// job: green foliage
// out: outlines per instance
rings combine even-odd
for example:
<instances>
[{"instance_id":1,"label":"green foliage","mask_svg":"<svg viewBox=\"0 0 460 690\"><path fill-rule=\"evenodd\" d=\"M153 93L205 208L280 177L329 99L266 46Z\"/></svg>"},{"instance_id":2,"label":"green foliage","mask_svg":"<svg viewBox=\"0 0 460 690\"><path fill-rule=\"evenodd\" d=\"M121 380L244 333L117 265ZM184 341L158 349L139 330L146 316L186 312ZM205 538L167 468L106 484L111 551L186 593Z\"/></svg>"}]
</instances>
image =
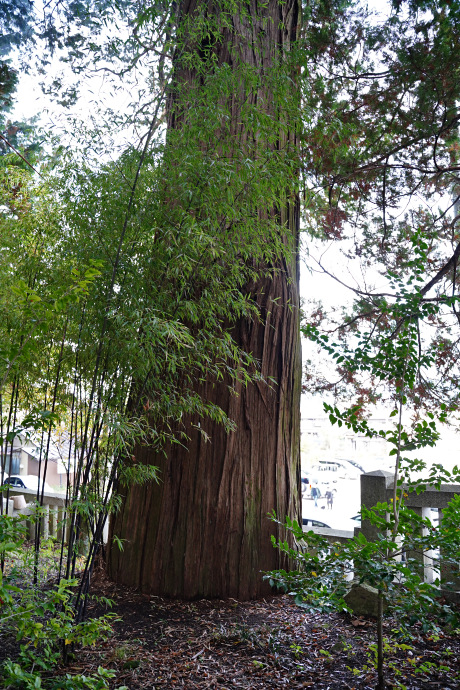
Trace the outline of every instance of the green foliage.
<instances>
[{"instance_id":1,"label":"green foliage","mask_svg":"<svg viewBox=\"0 0 460 690\"><path fill-rule=\"evenodd\" d=\"M286 541L278 541L272 536L273 545L296 563L296 569L289 572L282 570L270 572L264 576L271 584L294 596L297 604L311 611L350 611L345 598L352 584L367 584L374 588L384 600L386 612L397 620L398 636L410 641L414 624L425 633L439 631L442 626L458 627L458 612L440 597L440 586L445 590L458 587L458 582L451 582L448 573L457 572L460 558L460 534L458 528L460 517L460 496L455 496L443 513L442 528L435 529L430 521L404 506L404 492L401 492L398 511L389 503L380 503L370 510L362 506L361 517L377 527L378 534L374 541L368 541L362 532L343 543L332 543L327 538L312 531L305 533L296 521L279 522L274 513L271 518L290 532L294 540L294 547ZM420 556L435 549L441 556L433 557L432 565L444 574L432 583L425 582ZM396 644L382 639L382 647L375 645L375 659L369 659L375 669L383 662L383 656Z\"/></svg>"},{"instance_id":2,"label":"green foliage","mask_svg":"<svg viewBox=\"0 0 460 690\"><path fill-rule=\"evenodd\" d=\"M4 558L8 554L14 554L21 548L26 538L26 529L21 518L19 517L13 517L4 513L0 514L0 557ZM5 499L2 495L2 501Z\"/></svg>"},{"instance_id":3,"label":"green foliage","mask_svg":"<svg viewBox=\"0 0 460 690\"><path fill-rule=\"evenodd\" d=\"M32 672L24 670L20 664L7 660L4 665L4 681L9 683L8 688L17 688L21 690L34 690L38 689L49 690L105 690L109 688L110 679L115 675L114 671L104 669L103 667L98 667L96 674L89 676L78 674L75 675L67 674L48 679L42 682L42 679L37 671ZM115 690L127 690L127 686L120 686Z\"/></svg>"},{"instance_id":4,"label":"green foliage","mask_svg":"<svg viewBox=\"0 0 460 690\"><path fill-rule=\"evenodd\" d=\"M18 76L16 71L9 65L7 61L0 61L0 112L4 112L10 110L13 104L13 97L17 87L18 81Z\"/></svg>"},{"instance_id":5,"label":"green foliage","mask_svg":"<svg viewBox=\"0 0 460 690\"><path fill-rule=\"evenodd\" d=\"M0 38L0 54L5 54L14 46L18 47L30 35L32 28L33 12L33 3L29 0L4 0L1 5L0 12L0 27L1 31Z\"/></svg>"},{"instance_id":6,"label":"green foliage","mask_svg":"<svg viewBox=\"0 0 460 690\"><path fill-rule=\"evenodd\" d=\"M345 545L331 545L298 529L294 533L300 552L286 551L301 564L300 573L280 575L280 584L295 591L309 605L345 607L343 573L350 571L357 582L372 584L397 618L405 635L416 621L423 627L456 620L453 611L439 600L439 582L425 583L418 556L434 548L458 571L459 543L454 521L436 530L406 506L407 492L422 493L429 485L439 488L442 482L458 481L458 467L449 472L439 463L426 472L426 464L412 453L434 446L441 435L439 423L453 423L458 405L458 191L458 74L445 75L445 62L458 63L458 3L393 2L395 13L378 21L363 22L363 14L355 5L344 9L344 30L336 35L324 56L328 77L314 73L315 86L311 97L322 113L309 130L305 148L306 172L306 197L314 201L305 211L319 238L341 242L342 254L356 280L348 282L336 277L341 286L351 289L352 305L327 311L319 302L305 319L302 333L332 360L334 375L306 371L305 390L331 392L336 400L323 404L331 423L386 440L395 463L393 500L362 511L362 519L374 525L377 536L370 544L362 534ZM373 429L364 417L378 400L391 403L393 424L391 429ZM375 664L378 669L378 687L383 689L383 657L385 653L380 610ZM457 514L459 504L455 498L447 510ZM333 275L320 260L316 268ZM449 588L448 575L441 586ZM402 424L410 412L410 423Z\"/></svg>"},{"instance_id":7,"label":"green foliage","mask_svg":"<svg viewBox=\"0 0 460 690\"><path fill-rule=\"evenodd\" d=\"M33 15L33 3L29 0L3 0L0 6L0 116L12 107L14 94L18 83L18 71L12 66L11 61L5 58L13 48L17 48L26 43L31 38ZM3 149L0 144L0 151Z\"/></svg>"},{"instance_id":8,"label":"green foliage","mask_svg":"<svg viewBox=\"0 0 460 690\"><path fill-rule=\"evenodd\" d=\"M109 687L108 681L114 674L99 667L97 674L88 677L68 674L61 677L56 674L56 670L61 664L62 647L90 646L109 637L111 633L111 624L115 617L112 613L76 624L74 608L72 604L77 581L61 579L56 587L36 587L28 580L33 566L33 558L28 560L24 545L25 524L23 518L1 515L0 528L2 563L6 556L7 569L0 577L0 597L2 628L4 634L12 636L21 644L17 660L6 660L0 670L3 682L8 687L25 689L41 688L49 690L60 688L85 688L97 690ZM56 555L54 551L51 556L54 563ZM21 563L21 553L25 557ZM46 549L43 554L46 560Z\"/></svg>"},{"instance_id":9,"label":"green foliage","mask_svg":"<svg viewBox=\"0 0 460 690\"><path fill-rule=\"evenodd\" d=\"M400 680L406 672L410 669L410 675L414 676L431 671L445 671L449 672L451 669L441 663L433 662L424 662L420 663L417 658L414 648L410 645L392 640L385 640L383 649L385 656L389 657L388 664L388 668L392 673L394 677L394 686L402 690L406 690L407 686L403 684ZM368 663L359 668L354 668L348 667L357 677L364 672L374 671L378 664L378 652L377 645L370 645L368 655ZM403 660L393 661L391 658L395 651L403 654Z\"/></svg>"}]
</instances>

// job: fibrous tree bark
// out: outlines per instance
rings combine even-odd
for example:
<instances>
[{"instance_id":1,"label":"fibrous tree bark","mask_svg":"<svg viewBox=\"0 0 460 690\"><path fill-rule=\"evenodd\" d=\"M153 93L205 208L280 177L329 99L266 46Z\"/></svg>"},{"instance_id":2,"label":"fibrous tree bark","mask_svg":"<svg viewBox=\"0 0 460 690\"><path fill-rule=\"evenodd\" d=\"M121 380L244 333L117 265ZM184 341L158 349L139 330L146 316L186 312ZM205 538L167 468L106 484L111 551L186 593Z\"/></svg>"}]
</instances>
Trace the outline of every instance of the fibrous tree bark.
<instances>
[{"instance_id":1,"label":"fibrous tree bark","mask_svg":"<svg viewBox=\"0 0 460 690\"><path fill-rule=\"evenodd\" d=\"M247 287L248 296L257 303L260 319L235 319L229 328L234 341L259 362L261 378L246 385L228 380L196 382L196 390L203 398L221 407L237 426L231 433L209 419L188 418L184 423L189 440L182 445L169 445L163 457L142 446L135 450L136 461L160 467L160 483L118 487L123 504L112 520L111 533L123 541L123 552L111 540L108 553L108 573L114 580L155 594L187 598L229 596L247 600L268 592L270 586L262 579L262 572L286 566L281 553L271 545L270 535L283 536L267 515L274 509L279 517L300 518L300 364L298 266L299 205L295 190L286 189L269 212L272 221L276 219L287 250L275 266L261 267L259 278ZM265 3L251 0L233 3L233 13L226 15L218 39L205 46L215 65L248 66L260 77L257 88L240 93L239 99L251 102L277 123L281 107L270 90L268 75L287 57L297 38L300 19L299 0L270 0ZM181 0L178 23L193 19L200 11L218 20L222 5L208 0ZM233 103L231 130L236 142L246 141L248 150L257 146L257 132L246 133L239 117L239 103ZM183 95L186 84L197 83L192 66L181 64L177 57L175 80ZM295 132L283 127L273 147L295 149ZM180 108L175 107L173 89L168 125L170 131L184 126Z\"/></svg>"}]
</instances>

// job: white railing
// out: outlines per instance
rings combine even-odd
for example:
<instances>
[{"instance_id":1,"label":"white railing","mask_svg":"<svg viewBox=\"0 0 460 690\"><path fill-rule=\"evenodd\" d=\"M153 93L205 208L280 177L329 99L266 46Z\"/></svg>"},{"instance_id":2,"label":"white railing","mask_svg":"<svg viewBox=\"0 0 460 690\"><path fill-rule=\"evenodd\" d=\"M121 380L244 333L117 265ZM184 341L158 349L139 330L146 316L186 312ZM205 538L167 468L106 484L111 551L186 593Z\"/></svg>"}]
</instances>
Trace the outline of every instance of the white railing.
<instances>
[{"instance_id":1,"label":"white railing","mask_svg":"<svg viewBox=\"0 0 460 690\"><path fill-rule=\"evenodd\" d=\"M65 493L49 493L47 492L43 494L43 501L40 508L41 516L41 536L45 539L52 537L60 541L63 536L63 532L65 529L64 538L66 543L68 539L69 521L68 511L66 509L66 498ZM35 533L35 524L36 518L28 520L27 517L36 516L37 510L37 491L14 487L10 487L8 494L10 498L7 509L6 492L0 498L0 502L3 502L3 512L15 516L24 516L29 532L30 539L34 539ZM25 508L14 509L12 500L14 496L23 496L25 500L26 504ZM106 521L103 533L103 542L106 543L108 538L108 525Z\"/></svg>"},{"instance_id":2,"label":"white railing","mask_svg":"<svg viewBox=\"0 0 460 690\"><path fill-rule=\"evenodd\" d=\"M423 493L407 492L405 499L405 505L423 518L429 517L431 521L437 522L438 529L442 529L442 521L443 511L455 495L460 494L460 484L442 484L439 489L429 485ZM423 571L424 581L432 583L438 575L452 583L451 590L444 592L451 600L460 601L460 564L456 566L449 563L443 563L443 553L425 552L412 552L408 555L412 558L418 560ZM361 475L361 505L371 508L380 503L389 502L393 499L394 483L394 474L381 470L373 472ZM353 533L330 529L312 527L313 531L324 536L331 542L344 541L353 537ZM363 520L361 526L355 528L354 534L362 532L368 541L376 539L379 529L368 520Z\"/></svg>"}]
</instances>

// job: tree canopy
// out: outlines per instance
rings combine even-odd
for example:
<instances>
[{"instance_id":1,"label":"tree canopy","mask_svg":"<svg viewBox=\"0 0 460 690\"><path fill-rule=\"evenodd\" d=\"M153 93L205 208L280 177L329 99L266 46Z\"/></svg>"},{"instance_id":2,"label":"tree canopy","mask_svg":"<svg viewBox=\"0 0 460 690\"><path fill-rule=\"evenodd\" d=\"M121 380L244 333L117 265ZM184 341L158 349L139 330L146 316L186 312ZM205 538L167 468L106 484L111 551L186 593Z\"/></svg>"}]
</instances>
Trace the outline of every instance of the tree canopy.
<instances>
[{"instance_id":1,"label":"tree canopy","mask_svg":"<svg viewBox=\"0 0 460 690\"><path fill-rule=\"evenodd\" d=\"M322 112L328 112L324 121L319 119L306 145L306 167L313 172L308 192L324 212L314 215L306 208L319 235L327 241L339 241L345 260L355 267L348 283L356 301L349 313L328 314L318 304L305 329L317 339L317 328L324 318L331 318L326 330L336 335L337 345L332 351L338 365L336 382L314 382L314 372L307 376L307 385L347 393L355 386L358 404L377 400L379 379L394 383L397 389L404 364L406 381L410 378L411 400L416 409L427 406L432 410L441 403L457 404L457 325L458 195L458 10L457 3L410 4L405 13L401 3L395 3L396 10L388 21L354 29L353 36L359 36L359 45L343 36L335 48L317 98ZM374 370L367 380L359 372ZM326 258L318 269L328 271Z\"/></svg>"}]
</instances>

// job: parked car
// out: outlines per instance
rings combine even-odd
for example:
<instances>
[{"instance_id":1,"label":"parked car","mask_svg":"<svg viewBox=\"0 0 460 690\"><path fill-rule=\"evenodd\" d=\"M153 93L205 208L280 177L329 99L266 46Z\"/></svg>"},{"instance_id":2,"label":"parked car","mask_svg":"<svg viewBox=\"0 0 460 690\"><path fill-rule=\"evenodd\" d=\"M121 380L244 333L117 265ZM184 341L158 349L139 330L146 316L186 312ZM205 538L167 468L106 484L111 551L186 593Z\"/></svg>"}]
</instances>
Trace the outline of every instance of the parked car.
<instances>
[{"instance_id":1,"label":"parked car","mask_svg":"<svg viewBox=\"0 0 460 690\"><path fill-rule=\"evenodd\" d=\"M310 527L330 528L330 525L327 524L321 521L311 518L303 518L302 521L303 526Z\"/></svg>"},{"instance_id":2,"label":"parked car","mask_svg":"<svg viewBox=\"0 0 460 690\"><path fill-rule=\"evenodd\" d=\"M302 518L303 527L310 529L315 527L332 529L336 531L354 532L355 527L359 527L360 523L353 519L345 518L340 515L329 513L325 510L324 517L328 521L327 523L314 517L307 516ZM322 513L319 517L323 517Z\"/></svg>"},{"instance_id":3,"label":"parked car","mask_svg":"<svg viewBox=\"0 0 460 690\"><path fill-rule=\"evenodd\" d=\"M8 484L15 488L26 489L31 490L36 492L38 488L42 491L42 482L37 476L31 475L9 476L4 480L4 484ZM46 481L44 487L44 492L49 493L54 493L53 489L50 486Z\"/></svg>"}]
</instances>

